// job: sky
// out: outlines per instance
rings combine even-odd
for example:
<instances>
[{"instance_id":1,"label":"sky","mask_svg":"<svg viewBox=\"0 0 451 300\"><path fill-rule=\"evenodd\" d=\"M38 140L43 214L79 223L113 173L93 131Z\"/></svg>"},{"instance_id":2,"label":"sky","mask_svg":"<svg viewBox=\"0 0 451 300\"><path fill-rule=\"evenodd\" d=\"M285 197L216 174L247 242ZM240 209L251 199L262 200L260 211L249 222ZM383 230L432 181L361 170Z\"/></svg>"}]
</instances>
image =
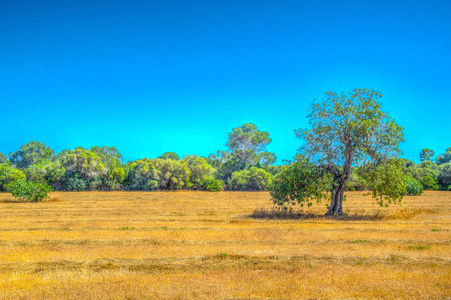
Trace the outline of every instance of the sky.
<instances>
[{"instance_id":1,"label":"sky","mask_svg":"<svg viewBox=\"0 0 451 300\"><path fill-rule=\"evenodd\" d=\"M451 1L380 1L305 1L301 0L217 1L135 1L29 1L0 0L0 153L15 152L23 144L33 140L43 142L57 152L78 147L115 146L126 160L156 157L167 151L175 152L181 156L192 154L206 156L220 149L225 150L229 132L244 123L253 123L261 130L269 132L272 142L266 150L275 152L279 160L292 159L302 142L295 137L294 129L308 128L307 113L313 99L323 99L326 91L348 92L355 88L372 88L382 93L382 108L404 128L403 157L419 162L419 151L424 148L433 149L438 156L451 146L450 114L451 102Z\"/></svg>"}]
</instances>

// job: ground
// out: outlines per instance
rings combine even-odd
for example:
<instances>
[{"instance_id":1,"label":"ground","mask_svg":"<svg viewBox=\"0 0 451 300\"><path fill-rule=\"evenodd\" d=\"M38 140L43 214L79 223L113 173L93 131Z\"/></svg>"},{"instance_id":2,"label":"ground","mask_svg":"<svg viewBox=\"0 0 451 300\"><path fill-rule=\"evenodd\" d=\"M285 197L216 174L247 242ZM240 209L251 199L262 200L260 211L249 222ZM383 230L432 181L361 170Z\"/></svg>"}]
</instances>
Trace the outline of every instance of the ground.
<instances>
[{"instance_id":1,"label":"ground","mask_svg":"<svg viewBox=\"0 0 451 300\"><path fill-rule=\"evenodd\" d=\"M35 203L15 203L8 193L0 194L0 299L248 299L359 298L408 299L451 298L451 192L426 192L421 196L403 198L404 205L381 208L361 192L349 192L344 206L348 213L374 217L363 220L304 219L286 220L253 219L248 216L257 208L271 208L269 192L181 192L53 192L49 202ZM325 203L311 208L309 212L326 213Z\"/></svg>"}]
</instances>

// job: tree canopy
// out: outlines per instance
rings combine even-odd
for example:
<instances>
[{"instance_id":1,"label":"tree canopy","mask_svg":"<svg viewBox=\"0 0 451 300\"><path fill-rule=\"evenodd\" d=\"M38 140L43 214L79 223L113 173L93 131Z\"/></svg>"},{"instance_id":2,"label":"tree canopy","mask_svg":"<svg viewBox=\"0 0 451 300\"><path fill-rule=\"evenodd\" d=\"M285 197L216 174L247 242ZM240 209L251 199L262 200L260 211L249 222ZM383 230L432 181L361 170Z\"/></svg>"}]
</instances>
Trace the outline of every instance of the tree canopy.
<instances>
[{"instance_id":1,"label":"tree canopy","mask_svg":"<svg viewBox=\"0 0 451 300\"><path fill-rule=\"evenodd\" d=\"M21 146L20 149L15 152L10 154L9 158L12 164L16 165L17 168L26 168L43 160L51 159L54 155L54 151L51 148L47 147L43 142L32 141L28 143Z\"/></svg>"},{"instance_id":2,"label":"tree canopy","mask_svg":"<svg viewBox=\"0 0 451 300\"><path fill-rule=\"evenodd\" d=\"M332 174L333 178L331 193L331 203L327 215L343 214L343 196L347 182L351 175L351 167L356 164L365 166L378 165L389 159L396 157L401 153L398 144L403 141L402 127L389 117L387 113L381 110L381 104L376 101L383 96L378 92L371 89L355 89L351 92L338 94L332 91L326 92L326 98L322 101L314 100L308 115L310 127L309 129L300 129L295 131L296 135L304 142L299 151L317 164L322 166Z\"/></svg>"},{"instance_id":3,"label":"tree canopy","mask_svg":"<svg viewBox=\"0 0 451 300\"><path fill-rule=\"evenodd\" d=\"M228 149L219 150L207 158L196 155L187 155L181 160L175 152L167 152L157 158L150 159L146 158L125 162L120 152L115 147L103 146L94 146L89 149L78 147L72 150L66 149L57 154L42 142L34 141L26 143L8 156L0 154L0 191L5 191L10 184L22 179L50 186L55 190L77 191L92 190L125 190L190 189L216 191L225 190L277 190L277 185L281 185L274 197L281 197L274 203L288 203L289 199L294 199L291 203L311 203L321 195L313 191L326 188L329 178L333 178L327 191L335 195L329 213L341 213L342 190L373 190L377 195L377 201L384 205L391 202L399 203L397 195L419 195L424 190L451 190L451 148L433 160L433 150L425 148L419 153L423 161L418 164L407 159L395 160L399 150L396 144L402 140L402 129L381 110L376 100L381 95L371 90L355 90L348 94L327 93L324 101L314 101L309 115L312 128L296 130L297 135L304 143L300 151L305 157L296 157L294 162L286 161L276 165L276 155L266 149L271 141L269 133L260 130L253 123L246 123L231 130L227 143ZM320 179L312 179L312 174L322 175ZM293 180L282 185L282 178ZM299 200L308 195L310 200L306 202ZM402 175L391 177L383 172ZM320 185L315 188L305 189L309 185ZM299 189L296 195L290 195L295 189ZM407 184L403 191L403 179ZM383 165L389 161L393 165Z\"/></svg>"},{"instance_id":4,"label":"tree canopy","mask_svg":"<svg viewBox=\"0 0 451 300\"><path fill-rule=\"evenodd\" d=\"M229 134L228 141L226 145L230 150L236 161L244 165L249 164L253 165L259 163L261 158L261 154L265 152L266 147L272 140L269 136L268 132L258 130L256 125L250 123L246 123L233 129ZM265 153L264 157L266 161L273 162L275 161L269 153Z\"/></svg>"}]
</instances>

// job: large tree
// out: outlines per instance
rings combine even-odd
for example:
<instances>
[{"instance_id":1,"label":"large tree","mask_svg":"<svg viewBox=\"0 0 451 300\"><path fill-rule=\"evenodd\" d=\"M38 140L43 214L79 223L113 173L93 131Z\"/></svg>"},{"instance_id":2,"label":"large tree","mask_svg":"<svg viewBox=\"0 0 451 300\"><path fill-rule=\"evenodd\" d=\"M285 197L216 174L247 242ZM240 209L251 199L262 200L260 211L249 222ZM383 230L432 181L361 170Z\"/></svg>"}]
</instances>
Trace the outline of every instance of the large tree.
<instances>
[{"instance_id":1,"label":"large tree","mask_svg":"<svg viewBox=\"0 0 451 300\"><path fill-rule=\"evenodd\" d=\"M321 101L313 100L308 116L311 129L300 129L295 131L296 135L304 141L299 151L307 156L317 164L322 166L332 174L333 178L331 193L331 203L327 215L336 215L343 214L343 196L348 181L351 176L351 169L352 165L376 166L401 154L398 144L403 141L402 127L389 117L387 113L381 110L381 104L376 101L383 96L378 92L371 89L355 89L351 92L338 94L332 91L326 92L326 97Z\"/></svg>"},{"instance_id":2,"label":"large tree","mask_svg":"<svg viewBox=\"0 0 451 300\"><path fill-rule=\"evenodd\" d=\"M40 162L44 160L52 159L54 155L54 151L50 148L45 145L43 142L32 141L28 143L21 146L20 149L13 153L10 153L9 158L12 164L19 168L27 168L32 165Z\"/></svg>"},{"instance_id":3,"label":"large tree","mask_svg":"<svg viewBox=\"0 0 451 300\"><path fill-rule=\"evenodd\" d=\"M259 163L261 158L259 154L265 153L263 158L267 159L271 155L265 151L266 147L272 140L269 136L268 132L258 130L256 125L251 123L247 123L233 129L229 134L228 141L226 145L230 150L236 160L243 164L249 164L251 165ZM273 158L271 162L276 161Z\"/></svg>"}]
</instances>

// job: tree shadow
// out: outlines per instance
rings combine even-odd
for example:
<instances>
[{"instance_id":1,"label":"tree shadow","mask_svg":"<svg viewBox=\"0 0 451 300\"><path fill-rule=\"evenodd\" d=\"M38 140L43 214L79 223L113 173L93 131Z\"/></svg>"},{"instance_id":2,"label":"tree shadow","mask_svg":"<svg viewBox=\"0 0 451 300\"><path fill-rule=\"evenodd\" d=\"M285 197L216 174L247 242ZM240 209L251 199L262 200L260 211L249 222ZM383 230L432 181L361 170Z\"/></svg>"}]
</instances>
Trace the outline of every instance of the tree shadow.
<instances>
[{"instance_id":1,"label":"tree shadow","mask_svg":"<svg viewBox=\"0 0 451 300\"><path fill-rule=\"evenodd\" d=\"M327 216L323 214L314 213L310 213L299 210L268 209L270 210L262 208L254 210L252 214L248 215L249 218L256 219L265 219L270 220L274 219L281 220L313 220L311 219L320 220L329 220L352 221L379 221L384 219L387 217L382 214L378 212L373 214L369 213L357 214L343 214L335 216Z\"/></svg>"}]
</instances>

